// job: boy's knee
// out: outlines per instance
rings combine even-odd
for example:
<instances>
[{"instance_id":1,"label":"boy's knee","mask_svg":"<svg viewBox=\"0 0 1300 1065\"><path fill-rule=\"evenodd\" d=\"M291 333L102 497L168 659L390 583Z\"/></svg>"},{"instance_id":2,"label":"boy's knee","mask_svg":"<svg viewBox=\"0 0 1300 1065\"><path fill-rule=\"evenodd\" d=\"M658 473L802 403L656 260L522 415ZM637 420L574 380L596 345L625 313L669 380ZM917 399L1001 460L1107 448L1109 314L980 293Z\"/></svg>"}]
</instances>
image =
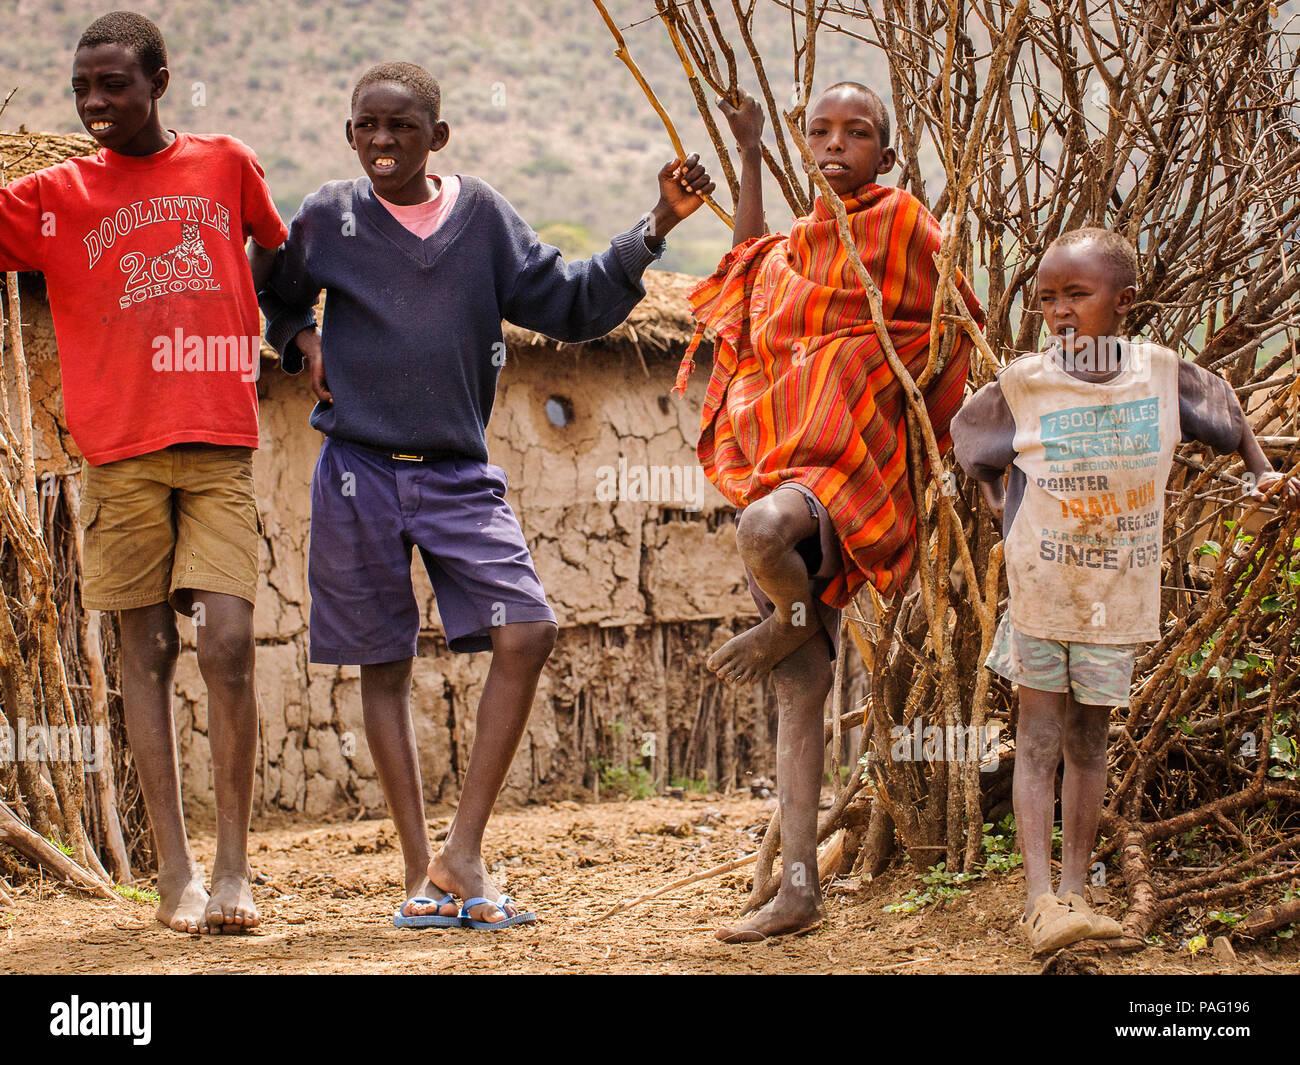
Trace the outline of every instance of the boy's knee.
<instances>
[{"instance_id":1,"label":"boy's knee","mask_svg":"<svg viewBox=\"0 0 1300 1065\"><path fill-rule=\"evenodd\" d=\"M178 660L180 649L179 633L169 615L165 620L147 627L128 624L123 624L123 654L124 664L137 667L146 671L160 674L171 670Z\"/></svg>"},{"instance_id":2,"label":"boy's knee","mask_svg":"<svg viewBox=\"0 0 1300 1065\"><path fill-rule=\"evenodd\" d=\"M1022 727L1016 732L1015 743L1017 764L1040 771L1055 770L1060 761L1062 753L1062 739L1060 730L1054 727Z\"/></svg>"},{"instance_id":3,"label":"boy's knee","mask_svg":"<svg viewBox=\"0 0 1300 1065\"><path fill-rule=\"evenodd\" d=\"M372 664L363 664L360 668L363 692L373 691L384 697L404 695L410 689L413 667L413 659L408 658L389 662Z\"/></svg>"},{"instance_id":4,"label":"boy's knee","mask_svg":"<svg viewBox=\"0 0 1300 1065\"><path fill-rule=\"evenodd\" d=\"M833 688L834 674L830 660L828 659L824 664L812 667L807 678L807 689L809 701L823 704Z\"/></svg>"},{"instance_id":5,"label":"boy's knee","mask_svg":"<svg viewBox=\"0 0 1300 1065\"><path fill-rule=\"evenodd\" d=\"M506 657L538 671L542 668L552 652L557 641L558 627L554 622L519 623L502 626L493 631L493 654Z\"/></svg>"},{"instance_id":6,"label":"boy's knee","mask_svg":"<svg viewBox=\"0 0 1300 1065\"><path fill-rule=\"evenodd\" d=\"M1064 732L1063 743L1065 757L1075 766L1095 768L1106 765L1108 750L1109 715L1104 708L1085 707L1071 718Z\"/></svg>"},{"instance_id":7,"label":"boy's knee","mask_svg":"<svg viewBox=\"0 0 1300 1065\"><path fill-rule=\"evenodd\" d=\"M771 674L779 689L785 689L789 694L788 703L793 707L808 707L814 709L819 716L834 684L834 660L830 657L827 643L828 637L823 633L816 633L805 646L810 653L797 653L779 663Z\"/></svg>"},{"instance_id":8,"label":"boy's knee","mask_svg":"<svg viewBox=\"0 0 1300 1065\"><path fill-rule=\"evenodd\" d=\"M207 684L235 687L251 682L254 667L255 651L252 633L241 630L228 630L201 632L197 644L197 655L200 672Z\"/></svg>"},{"instance_id":9,"label":"boy's knee","mask_svg":"<svg viewBox=\"0 0 1300 1065\"><path fill-rule=\"evenodd\" d=\"M800 537L792 537L790 516L778 501L770 496L745 508L741 515L737 528L737 546L747 566L753 569L768 569L785 555ZM775 493L779 496L794 493Z\"/></svg>"}]
</instances>

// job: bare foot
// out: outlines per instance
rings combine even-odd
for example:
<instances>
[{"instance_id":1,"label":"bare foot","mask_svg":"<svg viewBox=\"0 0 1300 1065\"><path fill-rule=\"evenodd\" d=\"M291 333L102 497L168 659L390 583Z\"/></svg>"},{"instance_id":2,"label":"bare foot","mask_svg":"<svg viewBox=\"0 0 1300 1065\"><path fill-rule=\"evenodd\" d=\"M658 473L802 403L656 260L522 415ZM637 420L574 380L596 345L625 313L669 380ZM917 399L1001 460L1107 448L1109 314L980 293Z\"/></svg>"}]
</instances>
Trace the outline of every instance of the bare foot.
<instances>
[{"instance_id":1,"label":"bare foot","mask_svg":"<svg viewBox=\"0 0 1300 1065\"><path fill-rule=\"evenodd\" d=\"M409 917L438 915L451 917L457 915L459 908L453 900L443 906L415 903L408 900L417 897L425 897L437 900L445 896L448 892L436 886L427 877L415 884L406 883L407 901L401 908L402 916Z\"/></svg>"},{"instance_id":2,"label":"bare foot","mask_svg":"<svg viewBox=\"0 0 1300 1065\"><path fill-rule=\"evenodd\" d=\"M444 886L434 888L434 898L448 891L463 899L478 897L493 899L499 898L503 893L488 874L480 855L466 861L450 855L445 847L429 862L428 873L431 884ZM505 911L491 903L475 905L468 912L470 919L492 923L497 923L520 912L515 906L509 904Z\"/></svg>"},{"instance_id":3,"label":"bare foot","mask_svg":"<svg viewBox=\"0 0 1300 1065\"><path fill-rule=\"evenodd\" d=\"M206 910L206 919L209 931L215 934L238 934L249 931L259 925L260 918L252 896L248 877L244 875L214 875L212 879L212 891Z\"/></svg>"},{"instance_id":4,"label":"bare foot","mask_svg":"<svg viewBox=\"0 0 1300 1065\"><path fill-rule=\"evenodd\" d=\"M160 902L156 912L157 919L175 931L188 934L204 934L209 930L204 916L209 897L204 885L204 874L197 866L193 866L174 878L160 872L157 884Z\"/></svg>"},{"instance_id":5,"label":"bare foot","mask_svg":"<svg viewBox=\"0 0 1300 1065\"><path fill-rule=\"evenodd\" d=\"M731 639L707 660L707 667L728 683L750 683L761 679L769 673L773 667L808 640L820 627L815 618L805 618L806 625L786 625L773 615L762 620L755 626Z\"/></svg>"},{"instance_id":6,"label":"bare foot","mask_svg":"<svg viewBox=\"0 0 1300 1065\"><path fill-rule=\"evenodd\" d=\"M720 941L733 944L759 942L772 937L811 931L822 924L826 912L819 901L807 896L792 898L779 895L742 923L734 926L725 926L717 930L716 937Z\"/></svg>"}]
</instances>

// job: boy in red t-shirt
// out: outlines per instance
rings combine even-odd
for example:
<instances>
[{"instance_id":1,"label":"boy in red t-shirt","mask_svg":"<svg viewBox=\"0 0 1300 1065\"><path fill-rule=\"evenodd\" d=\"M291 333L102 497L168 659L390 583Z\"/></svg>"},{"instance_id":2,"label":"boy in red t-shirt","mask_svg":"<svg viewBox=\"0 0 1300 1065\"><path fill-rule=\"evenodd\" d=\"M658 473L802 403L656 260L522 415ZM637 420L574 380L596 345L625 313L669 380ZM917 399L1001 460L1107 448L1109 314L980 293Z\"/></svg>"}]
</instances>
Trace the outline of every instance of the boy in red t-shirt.
<instances>
[{"instance_id":1,"label":"boy in red t-shirt","mask_svg":"<svg viewBox=\"0 0 1300 1065\"><path fill-rule=\"evenodd\" d=\"M259 924L248 881L247 845L257 732L252 615L258 576L259 523L250 459L259 441L256 390L260 332L253 273L264 274L286 234L251 149L231 137L170 132L160 124L157 103L168 85L165 45L156 25L138 14L116 11L93 22L78 41L71 78L79 117L102 151L33 173L0 190L0 270L39 270L45 275L60 356L64 406L69 431L86 458L80 522L84 530L82 606L120 612L124 719L157 845L159 919L179 932L242 932ZM170 698L179 643L174 609L194 616L199 667L207 686L218 834L210 895L185 834Z\"/></svg>"}]
</instances>

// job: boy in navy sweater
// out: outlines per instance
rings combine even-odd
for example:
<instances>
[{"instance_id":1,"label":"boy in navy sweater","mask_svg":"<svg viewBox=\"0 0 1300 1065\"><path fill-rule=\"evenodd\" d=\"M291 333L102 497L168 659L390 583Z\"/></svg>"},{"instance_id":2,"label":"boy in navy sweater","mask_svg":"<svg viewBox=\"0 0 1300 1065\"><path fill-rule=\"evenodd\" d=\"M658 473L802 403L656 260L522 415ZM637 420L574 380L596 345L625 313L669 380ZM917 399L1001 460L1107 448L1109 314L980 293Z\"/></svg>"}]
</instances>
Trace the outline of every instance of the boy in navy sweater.
<instances>
[{"instance_id":1,"label":"boy in navy sweater","mask_svg":"<svg viewBox=\"0 0 1300 1065\"><path fill-rule=\"evenodd\" d=\"M393 916L397 926L497 929L534 920L498 891L480 857L484 828L522 735L542 668L558 631L515 515L505 501L505 471L488 463L485 432L504 355L502 318L568 343L595 338L617 326L644 295L640 274L662 254L662 238L714 188L695 155L659 171L660 200L638 225L615 236L606 252L567 265L489 184L473 176L427 175L426 160L450 139L435 79L413 63L386 63L368 70L355 88L347 135L367 176L329 183L303 202L262 299L269 340L291 373L306 363L318 401L310 422L326 436L312 484L310 659L318 663L359 664L366 735L403 848L408 899ZM440 854L431 853L408 698L420 617L410 581L411 546L419 547L433 586L446 639L454 652L492 651L459 809ZM327 292L326 321L318 334L312 308L322 288Z\"/></svg>"}]
</instances>

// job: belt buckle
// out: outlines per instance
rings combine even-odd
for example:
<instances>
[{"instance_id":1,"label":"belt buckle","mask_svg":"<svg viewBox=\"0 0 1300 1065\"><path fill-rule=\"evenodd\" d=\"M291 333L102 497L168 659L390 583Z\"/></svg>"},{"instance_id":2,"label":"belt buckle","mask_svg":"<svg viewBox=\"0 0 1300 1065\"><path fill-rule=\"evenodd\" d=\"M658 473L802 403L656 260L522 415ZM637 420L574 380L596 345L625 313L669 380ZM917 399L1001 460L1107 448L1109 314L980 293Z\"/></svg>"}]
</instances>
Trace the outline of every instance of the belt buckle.
<instances>
[{"instance_id":1,"label":"belt buckle","mask_svg":"<svg viewBox=\"0 0 1300 1065\"><path fill-rule=\"evenodd\" d=\"M400 461L409 462L414 462L419 463L424 461L424 455L401 453L391 453L390 458Z\"/></svg>"}]
</instances>

